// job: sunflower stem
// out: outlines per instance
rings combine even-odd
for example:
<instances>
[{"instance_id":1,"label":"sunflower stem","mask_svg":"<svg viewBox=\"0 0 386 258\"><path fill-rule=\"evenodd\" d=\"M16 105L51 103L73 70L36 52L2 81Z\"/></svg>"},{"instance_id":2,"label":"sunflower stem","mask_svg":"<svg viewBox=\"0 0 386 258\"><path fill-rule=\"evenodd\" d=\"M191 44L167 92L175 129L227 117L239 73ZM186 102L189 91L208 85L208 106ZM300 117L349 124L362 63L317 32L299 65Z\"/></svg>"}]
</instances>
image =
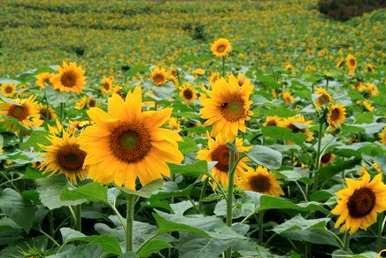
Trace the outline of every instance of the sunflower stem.
<instances>
[{"instance_id":1,"label":"sunflower stem","mask_svg":"<svg viewBox=\"0 0 386 258\"><path fill-rule=\"evenodd\" d=\"M262 244L263 242L263 231L264 219L263 221L264 217L264 212L262 209L258 214L258 218L259 234L259 242L257 243Z\"/></svg>"},{"instance_id":2,"label":"sunflower stem","mask_svg":"<svg viewBox=\"0 0 386 258\"><path fill-rule=\"evenodd\" d=\"M64 117L65 102L61 102L60 105L60 117L61 123L63 123Z\"/></svg>"},{"instance_id":3,"label":"sunflower stem","mask_svg":"<svg viewBox=\"0 0 386 258\"><path fill-rule=\"evenodd\" d=\"M81 232L81 205L76 205L75 207L74 205L75 221L75 229Z\"/></svg>"},{"instance_id":4,"label":"sunflower stem","mask_svg":"<svg viewBox=\"0 0 386 258\"><path fill-rule=\"evenodd\" d=\"M199 199L198 208L201 213L203 212L202 209L202 200L204 196L205 193L208 180L208 178L206 178L201 188L200 196Z\"/></svg>"},{"instance_id":5,"label":"sunflower stem","mask_svg":"<svg viewBox=\"0 0 386 258\"><path fill-rule=\"evenodd\" d=\"M234 180L234 176L237 164L236 150L235 146L232 144L228 147L229 151L228 180L227 198L226 200L227 208L226 219L226 223L230 228L232 225L232 216L233 200ZM225 258L231 258L232 254L232 249L228 248L225 252L224 254Z\"/></svg>"},{"instance_id":6,"label":"sunflower stem","mask_svg":"<svg viewBox=\"0 0 386 258\"><path fill-rule=\"evenodd\" d=\"M223 56L222 59L222 76L225 77L225 56Z\"/></svg>"},{"instance_id":7,"label":"sunflower stem","mask_svg":"<svg viewBox=\"0 0 386 258\"><path fill-rule=\"evenodd\" d=\"M317 184L318 184L317 180L317 176L316 174L320 167L320 162L321 148L321 144L323 136L323 122L321 117L319 120L320 126L319 124L318 139L317 152L316 154L315 167L313 175L314 179L314 181L312 189L315 190L317 189Z\"/></svg>"},{"instance_id":8,"label":"sunflower stem","mask_svg":"<svg viewBox=\"0 0 386 258\"><path fill-rule=\"evenodd\" d=\"M386 221L386 217L385 214L379 214L380 218L378 222L378 231L376 244L376 248L377 252L380 252L382 249L382 245L381 247L382 241L382 235Z\"/></svg>"},{"instance_id":9,"label":"sunflower stem","mask_svg":"<svg viewBox=\"0 0 386 258\"><path fill-rule=\"evenodd\" d=\"M127 200L127 205L126 224L126 253L133 251L133 228L134 216L135 196L133 195L128 195Z\"/></svg>"},{"instance_id":10,"label":"sunflower stem","mask_svg":"<svg viewBox=\"0 0 386 258\"><path fill-rule=\"evenodd\" d=\"M344 250L347 251L349 250L350 242L350 236L348 232L349 231L346 231L344 237Z\"/></svg>"}]
</instances>

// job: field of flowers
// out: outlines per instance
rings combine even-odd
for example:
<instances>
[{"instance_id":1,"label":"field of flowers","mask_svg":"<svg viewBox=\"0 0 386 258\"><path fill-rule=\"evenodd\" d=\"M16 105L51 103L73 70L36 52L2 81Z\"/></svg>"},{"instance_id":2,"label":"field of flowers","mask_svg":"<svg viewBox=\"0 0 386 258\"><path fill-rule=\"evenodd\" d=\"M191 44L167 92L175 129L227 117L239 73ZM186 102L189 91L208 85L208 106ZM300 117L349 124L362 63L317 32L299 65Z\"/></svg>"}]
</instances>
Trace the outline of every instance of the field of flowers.
<instances>
[{"instance_id":1,"label":"field of flowers","mask_svg":"<svg viewBox=\"0 0 386 258\"><path fill-rule=\"evenodd\" d=\"M186 1L0 0L0 257L57 258L122 257L204 258L291 257L377 258L386 255L386 188L384 176L386 172L386 53L386 10L379 10L342 22L331 20L317 12L317 0L211 1Z\"/></svg>"}]
</instances>

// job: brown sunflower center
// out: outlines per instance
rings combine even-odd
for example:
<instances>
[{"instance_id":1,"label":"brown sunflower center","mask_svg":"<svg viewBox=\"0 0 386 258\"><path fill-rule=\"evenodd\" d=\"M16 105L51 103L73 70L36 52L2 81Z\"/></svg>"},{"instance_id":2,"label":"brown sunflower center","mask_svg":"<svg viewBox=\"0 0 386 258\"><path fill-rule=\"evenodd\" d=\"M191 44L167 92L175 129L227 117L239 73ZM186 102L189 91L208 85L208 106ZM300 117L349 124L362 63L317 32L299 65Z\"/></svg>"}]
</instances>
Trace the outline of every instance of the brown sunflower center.
<instances>
[{"instance_id":1,"label":"brown sunflower center","mask_svg":"<svg viewBox=\"0 0 386 258\"><path fill-rule=\"evenodd\" d=\"M323 94L321 94L318 99L319 104L322 105L323 105L329 102L330 100L328 96L329 95Z\"/></svg>"},{"instance_id":2,"label":"brown sunflower center","mask_svg":"<svg viewBox=\"0 0 386 258\"><path fill-rule=\"evenodd\" d=\"M340 110L336 108L332 110L331 113L331 119L334 121L338 120L340 116Z\"/></svg>"},{"instance_id":3,"label":"brown sunflower center","mask_svg":"<svg viewBox=\"0 0 386 258\"><path fill-rule=\"evenodd\" d=\"M332 154L331 153L328 153L324 154L321 158L321 162L324 164L329 163L332 157Z\"/></svg>"},{"instance_id":4,"label":"brown sunflower center","mask_svg":"<svg viewBox=\"0 0 386 258\"><path fill-rule=\"evenodd\" d=\"M6 86L5 88L5 92L8 94L12 93L13 92L13 88L10 86Z\"/></svg>"},{"instance_id":5,"label":"brown sunflower center","mask_svg":"<svg viewBox=\"0 0 386 258\"><path fill-rule=\"evenodd\" d=\"M356 61L353 59L351 59L349 60L350 66L355 66L356 65Z\"/></svg>"},{"instance_id":6,"label":"brown sunflower center","mask_svg":"<svg viewBox=\"0 0 386 258\"><path fill-rule=\"evenodd\" d=\"M228 172L229 168L229 148L225 145L219 145L211 154L211 160L213 161L217 161L216 165L214 166L218 169L223 172Z\"/></svg>"},{"instance_id":7,"label":"brown sunflower center","mask_svg":"<svg viewBox=\"0 0 386 258\"><path fill-rule=\"evenodd\" d=\"M366 187L364 187L354 191L354 192L349 199L347 205L349 212L350 216L356 218L358 218L363 217L367 215L371 212L375 205L376 200L376 196L374 192L370 189Z\"/></svg>"},{"instance_id":8,"label":"brown sunflower center","mask_svg":"<svg viewBox=\"0 0 386 258\"><path fill-rule=\"evenodd\" d=\"M156 73L158 74L154 75L153 80L157 83L162 83L164 80L164 76L160 73Z\"/></svg>"},{"instance_id":9,"label":"brown sunflower center","mask_svg":"<svg viewBox=\"0 0 386 258\"><path fill-rule=\"evenodd\" d=\"M221 104L220 109L224 118L228 121L233 122L245 117L246 110L244 108L244 100L239 96L232 96L232 97L225 101Z\"/></svg>"},{"instance_id":10,"label":"brown sunflower center","mask_svg":"<svg viewBox=\"0 0 386 258\"><path fill-rule=\"evenodd\" d=\"M183 91L183 95L185 99L190 100L193 98L193 93L191 89L186 89Z\"/></svg>"},{"instance_id":11,"label":"brown sunflower center","mask_svg":"<svg viewBox=\"0 0 386 258\"><path fill-rule=\"evenodd\" d=\"M293 133L297 133L301 132L301 133L305 132L305 129L300 128L295 125L296 124L290 123L288 126L288 128L292 130Z\"/></svg>"},{"instance_id":12,"label":"brown sunflower center","mask_svg":"<svg viewBox=\"0 0 386 258\"><path fill-rule=\"evenodd\" d=\"M226 46L221 44L219 45L218 45L216 49L218 51L216 52L223 53L225 51L226 47Z\"/></svg>"},{"instance_id":13,"label":"brown sunflower center","mask_svg":"<svg viewBox=\"0 0 386 258\"><path fill-rule=\"evenodd\" d=\"M61 82L63 86L67 87L71 87L70 88L75 86L77 81L77 74L75 72L71 71L67 71L63 73L60 79Z\"/></svg>"},{"instance_id":14,"label":"brown sunflower center","mask_svg":"<svg viewBox=\"0 0 386 258\"><path fill-rule=\"evenodd\" d=\"M41 108L39 112L40 115L42 119L46 119L49 120L53 119L53 115L51 111L49 109L45 108Z\"/></svg>"},{"instance_id":15,"label":"brown sunflower center","mask_svg":"<svg viewBox=\"0 0 386 258\"><path fill-rule=\"evenodd\" d=\"M90 100L89 98L88 105L90 107L95 107L96 105L96 100L92 98Z\"/></svg>"},{"instance_id":16,"label":"brown sunflower center","mask_svg":"<svg viewBox=\"0 0 386 258\"><path fill-rule=\"evenodd\" d=\"M109 90L110 88L110 84L108 82L104 82L106 83L102 83L104 84L102 85L105 90Z\"/></svg>"},{"instance_id":17,"label":"brown sunflower center","mask_svg":"<svg viewBox=\"0 0 386 258\"><path fill-rule=\"evenodd\" d=\"M257 175L250 178L250 184L252 189L256 192L264 193L269 191L269 190L271 186L271 182L269 178L267 176L263 175Z\"/></svg>"},{"instance_id":18,"label":"brown sunflower center","mask_svg":"<svg viewBox=\"0 0 386 258\"><path fill-rule=\"evenodd\" d=\"M110 139L110 146L111 150L115 156L119 159L128 163L133 163L142 160L148 153L152 147L151 142L151 138L149 133L147 129L141 123L137 123L133 124L124 123L117 127L111 132Z\"/></svg>"},{"instance_id":19,"label":"brown sunflower center","mask_svg":"<svg viewBox=\"0 0 386 258\"><path fill-rule=\"evenodd\" d=\"M63 146L57 153L56 156L57 163L64 169L70 171L77 171L81 169L82 169L85 157L86 157L86 152L82 151L77 144L71 144Z\"/></svg>"},{"instance_id":20,"label":"brown sunflower center","mask_svg":"<svg viewBox=\"0 0 386 258\"><path fill-rule=\"evenodd\" d=\"M20 121L21 121L25 120L28 116L29 115L29 111L27 107L23 105L12 104L9 108L8 111L7 115L15 118Z\"/></svg>"}]
</instances>

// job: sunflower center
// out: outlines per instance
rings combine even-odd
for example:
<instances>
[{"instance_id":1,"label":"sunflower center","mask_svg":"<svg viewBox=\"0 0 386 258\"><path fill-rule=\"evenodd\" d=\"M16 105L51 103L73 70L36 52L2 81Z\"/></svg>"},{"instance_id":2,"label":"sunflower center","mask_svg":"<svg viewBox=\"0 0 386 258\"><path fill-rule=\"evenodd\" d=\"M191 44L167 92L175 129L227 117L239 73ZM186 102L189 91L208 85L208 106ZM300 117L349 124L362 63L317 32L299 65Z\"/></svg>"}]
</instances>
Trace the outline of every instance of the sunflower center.
<instances>
[{"instance_id":1,"label":"sunflower center","mask_svg":"<svg viewBox=\"0 0 386 258\"><path fill-rule=\"evenodd\" d=\"M220 107L222 114L227 121L233 122L238 120L244 117L245 115L244 102L242 98L238 96L233 97L227 101L223 102Z\"/></svg>"},{"instance_id":2,"label":"sunflower center","mask_svg":"<svg viewBox=\"0 0 386 258\"><path fill-rule=\"evenodd\" d=\"M268 121L267 122L267 126L277 126L277 121L273 119Z\"/></svg>"},{"instance_id":3,"label":"sunflower center","mask_svg":"<svg viewBox=\"0 0 386 258\"><path fill-rule=\"evenodd\" d=\"M354 191L354 192L349 199L347 205L349 212L350 216L356 218L358 218L363 217L367 215L371 212L375 205L376 197L373 191L366 187L364 187L359 189Z\"/></svg>"},{"instance_id":4,"label":"sunflower center","mask_svg":"<svg viewBox=\"0 0 386 258\"><path fill-rule=\"evenodd\" d=\"M39 112L41 116L41 118L49 120L53 119L53 115L52 115L51 111L46 108L41 108Z\"/></svg>"},{"instance_id":5,"label":"sunflower center","mask_svg":"<svg viewBox=\"0 0 386 258\"><path fill-rule=\"evenodd\" d=\"M271 186L271 184L270 180L267 176L263 175L257 175L250 178L250 183L253 190L257 192L263 193L268 192Z\"/></svg>"},{"instance_id":6,"label":"sunflower center","mask_svg":"<svg viewBox=\"0 0 386 258\"><path fill-rule=\"evenodd\" d=\"M183 92L183 94L184 98L189 100L193 98L193 92L189 89L185 89Z\"/></svg>"},{"instance_id":7,"label":"sunflower center","mask_svg":"<svg viewBox=\"0 0 386 258\"><path fill-rule=\"evenodd\" d=\"M71 171L77 171L81 169L82 169L85 157L86 157L86 152L82 151L77 144L73 144L71 145L66 145L64 146L58 151L56 156L57 162L60 166L66 170Z\"/></svg>"},{"instance_id":8,"label":"sunflower center","mask_svg":"<svg viewBox=\"0 0 386 258\"><path fill-rule=\"evenodd\" d=\"M340 112L339 110L335 108L335 110L334 108L331 112L331 119L334 121L338 120L340 116Z\"/></svg>"},{"instance_id":9,"label":"sunflower center","mask_svg":"<svg viewBox=\"0 0 386 258\"><path fill-rule=\"evenodd\" d=\"M60 79L61 82L63 86L68 87L74 87L76 84L77 78L77 74L75 72L71 71L67 71L63 73Z\"/></svg>"},{"instance_id":10,"label":"sunflower center","mask_svg":"<svg viewBox=\"0 0 386 258\"><path fill-rule=\"evenodd\" d=\"M151 142L151 138L149 133L147 129L142 124L138 123L128 124L130 123L124 123L119 126L112 131L110 135L110 147L113 154L119 159L128 163L133 163L142 160L148 153L152 147Z\"/></svg>"},{"instance_id":11,"label":"sunflower center","mask_svg":"<svg viewBox=\"0 0 386 258\"><path fill-rule=\"evenodd\" d=\"M225 145L219 145L211 154L211 160L216 161L217 161L216 165L214 166L218 169L223 172L228 172L229 168L229 148Z\"/></svg>"},{"instance_id":12,"label":"sunflower center","mask_svg":"<svg viewBox=\"0 0 386 258\"><path fill-rule=\"evenodd\" d=\"M216 48L217 52L221 53L225 51L226 48L225 45L221 45L217 46L217 50Z\"/></svg>"},{"instance_id":13,"label":"sunflower center","mask_svg":"<svg viewBox=\"0 0 386 258\"><path fill-rule=\"evenodd\" d=\"M29 114L28 109L26 106L14 104L9 107L7 115L15 118L20 121L21 121L25 120L28 116Z\"/></svg>"},{"instance_id":14,"label":"sunflower center","mask_svg":"<svg viewBox=\"0 0 386 258\"><path fill-rule=\"evenodd\" d=\"M355 66L356 62L354 59L350 59L349 61L351 66Z\"/></svg>"},{"instance_id":15,"label":"sunflower center","mask_svg":"<svg viewBox=\"0 0 386 258\"><path fill-rule=\"evenodd\" d=\"M321 105L323 105L329 102L329 97L327 95L323 94L319 96L318 100Z\"/></svg>"},{"instance_id":16,"label":"sunflower center","mask_svg":"<svg viewBox=\"0 0 386 258\"><path fill-rule=\"evenodd\" d=\"M162 83L164 80L164 76L161 74L156 74L154 77L154 81L157 83Z\"/></svg>"},{"instance_id":17,"label":"sunflower center","mask_svg":"<svg viewBox=\"0 0 386 258\"><path fill-rule=\"evenodd\" d=\"M5 86L5 92L9 94L13 92L13 88L11 86L7 86L6 88Z\"/></svg>"},{"instance_id":18,"label":"sunflower center","mask_svg":"<svg viewBox=\"0 0 386 258\"><path fill-rule=\"evenodd\" d=\"M321 162L324 164L328 163L331 159L332 156L331 153L328 153L324 154L321 158Z\"/></svg>"},{"instance_id":19,"label":"sunflower center","mask_svg":"<svg viewBox=\"0 0 386 258\"><path fill-rule=\"evenodd\" d=\"M89 107L95 107L96 106L96 102L95 99L89 99L88 104Z\"/></svg>"},{"instance_id":20,"label":"sunflower center","mask_svg":"<svg viewBox=\"0 0 386 258\"><path fill-rule=\"evenodd\" d=\"M297 133L302 132L302 133L306 130L297 127L295 124L291 123L288 125L288 128L292 130L293 133Z\"/></svg>"},{"instance_id":21,"label":"sunflower center","mask_svg":"<svg viewBox=\"0 0 386 258\"><path fill-rule=\"evenodd\" d=\"M103 82L103 87L105 90L109 90L110 88L110 84L106 82L104 84Z\"/></svg>"}]
</instances>

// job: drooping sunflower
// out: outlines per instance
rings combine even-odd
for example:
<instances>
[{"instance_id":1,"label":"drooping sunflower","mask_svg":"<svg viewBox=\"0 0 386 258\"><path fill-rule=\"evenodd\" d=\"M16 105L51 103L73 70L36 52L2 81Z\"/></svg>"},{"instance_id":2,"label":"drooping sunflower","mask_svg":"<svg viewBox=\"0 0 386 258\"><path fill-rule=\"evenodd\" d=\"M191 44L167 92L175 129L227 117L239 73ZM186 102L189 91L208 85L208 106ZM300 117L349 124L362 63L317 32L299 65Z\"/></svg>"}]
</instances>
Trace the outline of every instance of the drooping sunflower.
<instances>
[{"instance_id":1,"label":"drooping sunflower","mask_svg":"<svg viewBox=\"0 0 386 258\"><path fill-rule=\"evenodd\" d=\"M40 88L44 88L51 83L50 82L51 77L55 74L47 72L42 72L44 73L40 73L36 76L36 80L35 84Z\"/></svg>"},{"instance_id":2,"label":"drooping sunflower","mask_svg":"<svg viewBox=\"0 0 386 258\"><path fill-rule=\"evenodd\" d=\"M290 117L289 117L285 119L284 118L282 124L281 122L281 127L288 128L294 133L304 133L306 142L309 142L313 140L313 134L309 127L312 123L312 121L308 120L305 119L303 115L298 115Z\"/></svg>"},{"instance_id":3,"label":"drooping sunflower","mask_svg":"<svg viewBox=\"0 0 386 258\"><path fill-rule=\"evenodd\" d=\"M44 122L40 118L39 109L39 105L35 102L35 98L32 96L26 99L14 99L12 103L0 103L0 115L6 115L14 118L21 122L24 126L32 128L40 126Z\"/></svg>"},{"instance_id":4,"label":"drooping sunflower","mask_svg":"<svg viewBox=\"0 0 386 258\"><path fill-rule=\"evenodd\" d=\"M334 227L341 228L341 231L349 231L350 235L361 229L365 230L377 221L377 213L380 213L386 210L386 186L382 181L382 174L378 174L371 180L370 176L366 170L365 170L361 178L357 180L346 178L346 183L347 187L337 192L337 206L330 212L333 214L339 216Z\"/></svg>"},{"instance_id":5,"label":"drooping sunflower","mask_svg":"<svg viewBox=\"0 0 386 258\"><path fill-rule=\"evenodd\" d=\"M365 84L366 86L366 91L372 96L378 96L379 94L379 90L377 86L375 84L371 83L367 83Z\"/></svg>"},{"instance_id":6,"label":"drooping sunflower","mask_svg":"<svg viewBox=\"0 0 386 258\"><path fill-rule=\"evenodd\" d=\"M227 140L221 135L217 135L214 139L208 135L208 149L202 149L197 152L197 159L217 162L210 172L213 179L219 184L226 188L228 184L229 157L229 147L226 145L232 142ZM246 156L239 161L237 165L235 174L236 178L240 176L248 170L252 169L245 163L248 159ZM235 144L237 151L237 156L240 153L249 151L252 148L250 147L243 146L242 139L236 138ZM216 188L216 184L211 184L214 189Z\"/></svg>"},{"instance_id":7,"label":"drooping sunflower","mask_svg":"<svg viewBox=\"0 0 386 258\"><path fill-rule=\"evenodd\" d=\"M135 185L137 176L143 186L154 180L161 178L161 174L167 176L171 173L166 163L180 163L184 158L178 148L177 142L183 140L178 134L168 129L160 128L170 117L172 110L168 108L158 111L142 111L142 91L140 87L136 87L133 91L128 93L124 101L119 95L114 94L108 100L108 113L98 108L90 108L88 111L89 118L96 123L84 129L81 139L81 143L82 149L86 150L88 154L84 164L90 166L89 176L96 181L106 184L112 182L119 186L123 185L134 191L137 189Z\"/></svg>"},{"instance_id":8,"label":"drooping sunflower","mask_svg":"<svg viewBox=\"0 0 386 258\"><path fill-rule=\"evenodd\" d=\"M345 108L343 105L335 103L336 104L331 104L328 109L327 116L327 123L333 128L339 128L344 122L346 118Z\"/></svg>"},{"instance_id":9,"label":"drooping sunflower","mask_svg":"<svg viewBox=\"0 0 386 258\"><path fill-rule=\"evenodd\" d=\"M342 68L343 67L345 63L345 59L344 58L340 58L336 63L336 68Z\"/></svg>"},{"instance_id":10,"label":"drooping sunflower","mask_svg":"<svg viewBox=\"0 0 386 258\"><path fill-rule=\"evenodd\" d=\"M46 173L53 174L61 174L65 176L70 182L75 183L82 179L86 177L88 169L84 166L84 162L87 155L85 151L80 149L79 139L71 135L64 130L62 138L54 135L49 136L50 145L46 146L42 146L42 148L45 152L43 155L44 160L40 164L39 168Z\"/></svg>"},{"instance_id":11,"label":"drooping sunflower","mask_svg":"<svg viewBox=\"0 0 386 258\"><path fill-rule=\"evenodd\" d=\"M223 38L219 38L212 43L211 48L212 53L217 57L224 57L228 55L231 51L231 44L228 39Z\"/></svg>"},{"instance_id":12,"label":"drooping sunflower","mask_svg":"<svg viewBox=\"0 0 386 258\"><path fill-rule=\"evenodd\" d=\"M169 76L168 72L164 69L160 67L156 67L156 68L152 70L151 74L151 78L153 82L156 86L160 86L164 84L168 80Z\"/></svg>"},{"instance_id":13,"label":"drooping sunflower","mask_svg":"<svg viewBox=\"0 0 386 258\"><path fill-rule=\"evenodd\" d=\"M39 110L40 118L41 120L52 121L56 119L57 117L57 115L55 111L51 106L47 105L40 104L39 106Z\"/></svg>"},{"instance_id":14,"label":"drooping sunflower","mask_svg":"<svg viewBox=\"0 0 386 258\"><path fill-rule=\"evenodd\" d=\"M62 66L59 68L59 72L51 77L50 80L54 88L62 92L67 92L80 93L84 87L86 79L85 78L85 73L83 69L79 66L74 63L68 63L64 62Z\"/></svg>"},{"instance_id":15,"label":"drooping sunflower","mask_svg":"<svg viewBox=\"0 0 386 258\"><path fill-rule=\"evenodd\" d=\"M100 91L105 94L108 93L112 93L113 91L113 82L114 78L111 76L107 77L102 78L101 82Z\"/></svg>"},{"instance_id":16,"label":"drooping sunflower","mask_svg":"<svg viewBox=\"0 0 386 258\"><path fill-rule=\"evenodd\" d=\"M382 131L378 134L380 142L383 144L386 144L386 127L384 127Z\"/></svg>"},{"instance_id":17,"label":"drooping sunflower","mask_svg":"<svg viewBox=\"0 0 386 258\"><path fill-rule=\"evenodd\" d=\"M251 102L250 97L253 89L250 84L245 84L240 87L237 78L231 75L228 80L222 79L217 80L210 93L210 98L204 97L200 98L202 102L201 117L207 119L204 125L207 126L212 125L212 136L215 136L219 134L224 134L225 138L230 139L234 138L237 134L239 130L245 132L246 130L245 121L249 120L252 113L250 109Z\"/></svg>"},{"instance_id":18,"label":"drooping sunflower","mask_svg":"<svg viewBox=\"0 0 386 258\"><path fill-rule=\"evenodd\" d=\"M275 177L267 168L261 166L257 166L256 170L250 170L247 172L242 174L237 183L240 188L247 191L252 191L267 194L274 196L280 196L285 195L278 181Z\"/></svg>"},{"instance_id":19,"label":"drooping sunflower","mask_svg":"<svg viewBox=\"0 0 386 258\"><path fill-rule=\"evenodd\" d=\"M0 90L0 94L4 96L5 97L11 98L15 95L16 91L16 85L12 83L3 83L5 84L1 84Z\"/></svg>"},{"instance_id":20,"label":"drooping sunflower","mask_svg":"<svg viewBox=\"0 0 386 258\"><path fill-rule=\"evenodd\" d=\"M187 103L189 104L193 103L193 102L197 97L195 89L189 84L187 83L185 83L181 88L179 91L180 91L180 95L183 100Z\"/></svg>"},{"instance_id":21,"label":"drooping sunflower","mask_svg":"<svg viewBox=\"0 0 386 258\"><path fill-rule=\"evenodd\" d=\"M238 83L240 87L244 85L245 84L251 84L251 81L249 79L248 80L244 74L241 73L237 75L237 77Z\"/></svg>"},{"instance_id":22,"label":"drooping sunflower","mask_svg":"<svg viewBox=\"0 0 386 258\"><path fill-rule=\"evenodd\" d=\"M317 108L320 108L324 106L329 104L332 100L332 96L323 88L322 87L318 87L315 92L315 96L314 101Z\"/></svg>"},{"instance_id":23,"label":"drooping sunflower","mask_svg":"<svg viewBox=\"0 0 386 258\"><path fill-rule=\"evenodd\" d=\"M349 71L349 75L352 76L355 72L357 66L357 62L355 58L352 54L348 54L350 55L347 55L346 59L346 63Z\"/></svg>"},{"instance_id":24,"label":"drooping sunflower","mask_svg":"<svg viewBox=\"0 0 386 258\"><path fill-rule=\"evenodd\" d=\"M289 91L285 91L282 93L282 97L284 101L287 105L293 104L295 99L294 98L290 92Z\"/></svg>"}]
</instances>

